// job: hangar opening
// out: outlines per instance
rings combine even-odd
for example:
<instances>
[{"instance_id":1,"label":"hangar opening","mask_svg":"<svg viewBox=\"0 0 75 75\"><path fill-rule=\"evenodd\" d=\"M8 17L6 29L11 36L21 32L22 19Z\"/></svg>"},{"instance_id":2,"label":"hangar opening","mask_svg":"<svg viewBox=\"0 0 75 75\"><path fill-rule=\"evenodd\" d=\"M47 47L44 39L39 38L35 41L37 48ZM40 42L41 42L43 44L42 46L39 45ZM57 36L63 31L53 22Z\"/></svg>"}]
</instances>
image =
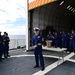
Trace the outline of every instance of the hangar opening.
<instances>
[{"instance_id":1,"label":"hangar opening","mask_svg":"<svg viewBox=\"0 0 75 75\"><path fill-rule=\"evenodd\" d=\"M33 9L29 10L28 18L29 22L27 23L29 23L30 37L31 39L33 32L33 28L37 26L38 27L42 30L48 25L49 26L53 29L59 32L60 31L70 32L73 28L75 31L75 0L57 0L52 2L51 2L47 4L43 5Z\"/></svg>"}]
</instances>

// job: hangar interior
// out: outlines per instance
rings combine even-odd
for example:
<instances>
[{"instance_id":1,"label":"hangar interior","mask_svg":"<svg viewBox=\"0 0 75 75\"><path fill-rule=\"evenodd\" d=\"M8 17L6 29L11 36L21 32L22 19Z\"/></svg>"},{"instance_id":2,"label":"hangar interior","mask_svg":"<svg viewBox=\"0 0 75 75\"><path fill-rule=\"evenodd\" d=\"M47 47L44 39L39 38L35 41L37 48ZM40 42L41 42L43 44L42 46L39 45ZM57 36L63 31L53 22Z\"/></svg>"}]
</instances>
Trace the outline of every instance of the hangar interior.
<instances>
[{"instance_id":1,"label":"hangar interior","mask_svg":"<svg viewBox=\"0 0 75 75\"><path fill-rule=\"evenodd\" d=\"M41 29L41 30L45 28L46 25L52 26L55 30L59 32L59 31L63 31L64 29L65 32L69 32L73 29L75 29L75 0L57 0L55 1L42 6L36 8L28 11L28 21L29 19L28 25L29 23L30 37L31 37L33 33L33 28L37 26Z\"/></svg>"}]
</instances>

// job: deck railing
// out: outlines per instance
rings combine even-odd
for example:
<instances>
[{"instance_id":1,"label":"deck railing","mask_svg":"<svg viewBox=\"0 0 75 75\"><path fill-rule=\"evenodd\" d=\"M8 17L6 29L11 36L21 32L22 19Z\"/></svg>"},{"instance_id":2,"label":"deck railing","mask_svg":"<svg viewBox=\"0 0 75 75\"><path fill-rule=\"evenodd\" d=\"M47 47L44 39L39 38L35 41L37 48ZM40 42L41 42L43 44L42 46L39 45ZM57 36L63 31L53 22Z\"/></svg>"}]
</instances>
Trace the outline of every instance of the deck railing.
<instances>
[{"instance_id":1,"label":"deck railing","mask_svg":"<svg viewBox=\"0 0 75 75\"><path fill-rule=\"evenodd\" d=\"M10 49L12 49L20 47L25 47L26 45L26 40L24 39L10 39L9 48Z\"/></svg>"}]
</instances>

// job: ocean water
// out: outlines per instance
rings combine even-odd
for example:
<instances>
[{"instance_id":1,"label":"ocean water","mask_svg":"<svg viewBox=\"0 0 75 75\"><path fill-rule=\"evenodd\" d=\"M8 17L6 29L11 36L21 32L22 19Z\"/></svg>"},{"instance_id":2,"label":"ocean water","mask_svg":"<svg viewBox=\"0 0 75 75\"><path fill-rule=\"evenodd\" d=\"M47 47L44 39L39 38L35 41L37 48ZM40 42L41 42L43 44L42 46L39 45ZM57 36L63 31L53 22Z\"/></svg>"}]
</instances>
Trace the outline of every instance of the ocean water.
<instances>
[{"instance_id":1,"label":"ocean water","mask_svg":"<svg viewBox=\"0 0 75 75\"><path fill-rule=\"evenodd\" d=\"M9 35L10 39L25 39L27 37L24 35Z\"/></svg>"},{"instance_id":2,"label":"ocean water","mask_svg":"<svg viewBox=\"0 0 75 75\"><path fill-rule=\"evenodd\" d=\"M9 35L10 41L9 48L12 49L19 47L17 46L24 47L25 47L26 43L26 36L24 35Z\"/></svg>"}]
</instances>

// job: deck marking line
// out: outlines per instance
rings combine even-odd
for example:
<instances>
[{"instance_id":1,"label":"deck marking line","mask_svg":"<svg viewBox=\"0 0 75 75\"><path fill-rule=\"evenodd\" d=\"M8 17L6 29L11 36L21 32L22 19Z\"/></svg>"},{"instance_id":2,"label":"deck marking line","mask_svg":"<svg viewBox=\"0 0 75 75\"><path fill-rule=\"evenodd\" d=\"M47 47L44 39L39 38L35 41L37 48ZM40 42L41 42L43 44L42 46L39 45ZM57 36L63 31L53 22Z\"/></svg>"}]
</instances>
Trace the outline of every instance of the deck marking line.
<instances>
[{"instance_id":1,"label":"deck marking line","mask_svg":"<svg viewBox=\"0 0 75 75\"><path fill-rule=\"evenodd\" d=\"M41 71L41 70L33 74L34 75L43 75L47 73L57 67L57 62L59 61L57 61L52 64L46 67L44 71ZM72 57L73 55L74 57L74 53L70 53L70 54L64 57L64 62L68 59ZM63 63L63 59L62 61L61 59L59 65Z\"/></svg>"}]
</instances>

